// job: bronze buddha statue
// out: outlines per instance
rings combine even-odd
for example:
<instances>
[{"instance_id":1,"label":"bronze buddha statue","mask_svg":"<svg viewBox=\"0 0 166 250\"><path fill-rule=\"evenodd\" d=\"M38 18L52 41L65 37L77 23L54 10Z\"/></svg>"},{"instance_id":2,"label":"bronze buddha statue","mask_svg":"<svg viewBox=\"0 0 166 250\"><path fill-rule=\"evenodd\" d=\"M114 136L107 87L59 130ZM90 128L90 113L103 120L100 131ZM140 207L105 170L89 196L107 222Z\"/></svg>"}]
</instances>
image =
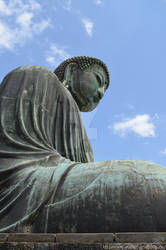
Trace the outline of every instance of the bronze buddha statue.
<instances>
[{"instance_id":1,"label":"bronze buddha statue","mask_svg":"<svg viewBox=\"0 0 166 250\"><path fill-rule=\"evenodd\" d=\"M166 207L166 169L150 162L138 160L116 160L101 162L93 162L93 152L80 116L80 111L92 111L100 101L109 85L109 75L108 70L104 63L98 59L90 57L75 57L65 61L53 72L43 67L37 66L25 66L15 69L6 76L0 86L0 218L0 232L32 232L36 233L97 232L132 232L166 231L165 213Z\"/></svg>"}]
</instances>

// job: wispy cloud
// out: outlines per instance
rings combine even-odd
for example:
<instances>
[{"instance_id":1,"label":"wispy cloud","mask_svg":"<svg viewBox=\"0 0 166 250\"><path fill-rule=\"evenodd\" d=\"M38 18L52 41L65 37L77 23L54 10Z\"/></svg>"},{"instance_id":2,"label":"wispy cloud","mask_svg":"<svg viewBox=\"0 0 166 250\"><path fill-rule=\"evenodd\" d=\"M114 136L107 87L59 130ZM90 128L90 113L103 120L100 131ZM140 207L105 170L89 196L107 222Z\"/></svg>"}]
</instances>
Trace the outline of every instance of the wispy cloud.
<instances>
[{"instance_id":1,"label":"wispy cloud","mask_svg":"<svg viewBox=\"0 0 166 250\"><path fill-rule=\"evenodd\" d=\"M31 27L32 23L33 13L29 12L26 12L22 14L17 17L16 22L20 26L22 33L26 34L27 32L27 35L31 35L32 31L31 33Z\"/></svg>"},{"instance_id":2,"label":"wispy cloud","mask_svg":"<svg viewBox=\"0 0 166 250\"><path fill-rule=\"evenodd\" d=\"M71 10L72 0L59 0L59 2L63 9L68 10L66 11L70 11Z\"/></svg>"},{"instance_id":3,"label":"wispy cloud","mask_svg":"<svg viewBox=\"0 0 166 250\"><path fill-rule=\"evenodd\" d=\"M38 34L44 31L46 28L51 27L52 27L52 25L50 19L46 19L48 20L43 20L39 23L34 23L32 28L33 32L36 32L34 33Z\"/></svg>"},{"instance_id":4,"label":"wispy cloud","mask_svg":"<svg viewBox=\"0 0 166 250\"><path fill-rule=\"evenodd\" d=\"M47 52L46 61L48 63L52 66L55 67L57 67L60 62L70 57L70 55L66 52L65 48L56 44L52 44L50 47L49 51Z\"/></svg>"},{"instance_id":5,"label":"wispy cloud","mask_svg":"<svg viewBox=\"0 0 166 250\"><path fill-rule=\"evenodd\" d=\"M51 22L49 19L45 19L38 17L38 15L41 9L41 5L37 1L33 0L29 0L25 2L21 0L9 0L6 4L6 1L2 0L0 0L0 14L1 18L0 25L0 49L2 50L3 48L8 49L12 49L14 48L16 44L22 45L26 40L26 39L31 38L34 36L32 35L38 34L45 30L46 28L51 27ZM10 19L7 17L10 16Z\"/></svg>"},{"instance_id":6,"label":"wispy cloud","mask_svg":"<svg viewBox=\"0 0 166 250\"><path fill-rule=\"evenodd\" d=\"M40 10L41 8L41 6L37 1L33 0L28 0L26 3L21 0L9 0L8 2L4 0L0 0L0 14L3 15L9 16L15 14L20 14L28 10L34 11L36 10Z\"/></svg>"},{"instance_id":7,"label":"wispy cloud","mask_svg":"<svg viewBox=\"0 0 166 250\"><path fill-rule=\"evenodd\" d=\"M93 28L94 24L93 22L86 18L82 19L82 22L85 28L85 29L89 36L92 36L93 32Z\"/></svg>"},{"instance_id":8,"label":"wispy cloud","mask_svg":"<svg viewBox=\"0 0 166 250\"><path fill-rule=\"evenodd\" d=\"M109 126L109 130L110 129L114 128L112 129L117 133L118 133L122 136L124 136L129 132L131 131L143 137L154 137L155 135L155 127L153 123L151 121L151 117L147 114L143 114L145 115L138 115L131 119L127 118L122 122L119 122L112 125L114 126Z\"/></svg>"},{"instance_id":9,"label":"wispy cloud","mask_svg":"<svg viewBox=\"0 0 166 250\"><path fill-rule=\"evenodd\" d=\"M5 23L0 22L0 38L1 36L0 43L0 48L12 49L15 42L16 34L13 33L11 29L10 31L10 28L4 24Z\"/></svg>"},{"instance_id":10,"label":"wispy cloud","mask_svg":"<svg viewBox=\"0 0 166 250\"><path fill-rule=\"evenodd\" d=\"M37 2L33 0L30 0L29 3L32 10L36 10L39 9L37 10L41 9L41 5Z\"/></svg>"},{"instance_id":11,"label":"wispy cloud","mask_svg":"<svg viewBox=\"0 0 166 250\"><path fill-rule=\"evenodd\" d=\"M102 0L95 0L95 4L98 5L102 4Z\"/></svg>"},{"instance_id":12,"label":"wispy cloud","mask_svg":"<svg viewBox=\"0 0 166 250\"><path fill-rule=\"evenodd\" d=\"M0 0L0 14L3 15L1 14L6 15L11 15L11 8L8 8L8 7L4 1L2 0Z\"/></svg>"}]
</instances>

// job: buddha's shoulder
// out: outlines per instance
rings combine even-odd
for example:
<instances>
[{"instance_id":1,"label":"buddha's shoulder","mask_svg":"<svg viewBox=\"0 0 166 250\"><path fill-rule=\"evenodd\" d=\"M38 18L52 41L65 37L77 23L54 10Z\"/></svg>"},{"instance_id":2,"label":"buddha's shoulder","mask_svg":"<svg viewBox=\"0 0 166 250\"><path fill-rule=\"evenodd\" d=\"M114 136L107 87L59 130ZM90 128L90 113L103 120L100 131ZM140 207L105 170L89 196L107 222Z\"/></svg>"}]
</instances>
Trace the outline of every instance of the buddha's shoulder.
<instances>
[{"instance_id":1,"label":"buddha's shoulder","mask_svg":"<svg viewBox=\"0 0 166 250\"><path fill-rule=\"evenodd\" d=\"M15 68L17 69L15 69L10 72L15 72L30 71L30 72L33 71L37 71L46 72L54 74L51 70L45 67L37 65L26 65L28 66L24 65L26 66L22 66Z\"/></svg>"},{"instance_id":2,"label":"buddha's shoulder","mask_svg":"<svg viewBox=\"0 0 166 250\"><path fill-rule=\"evenodd\" d=\"M9 78L13 79L13 77L17 79L22 78L22 76L23 74L25 78L30 78L28 79L35 78L33 79L40 77L44 80L45 79L46 79L48 75L49 78L53 78L54 80L55 81L59 83L59 79L58 78L55 74L54 72L53 72L49 69L45 67L37 65L30 65L26 66L21 66L15 69L14 69L7 74L4 79L7 78L7 79Z\"/></svg>"}]
</instances>

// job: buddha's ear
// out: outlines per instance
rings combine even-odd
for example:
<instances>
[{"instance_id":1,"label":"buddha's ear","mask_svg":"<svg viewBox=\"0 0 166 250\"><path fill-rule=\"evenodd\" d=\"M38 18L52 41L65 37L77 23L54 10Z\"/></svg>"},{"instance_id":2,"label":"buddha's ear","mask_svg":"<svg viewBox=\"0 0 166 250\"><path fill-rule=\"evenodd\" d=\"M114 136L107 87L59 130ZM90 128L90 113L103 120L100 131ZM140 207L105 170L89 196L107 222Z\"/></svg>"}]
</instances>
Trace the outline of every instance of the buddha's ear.
<instances>
[{"instance_id":1,"label":"buddha's ear","mask_svg":"<svg viewBox=\"0 0 166 250\"><path fill-rule=\"evenodd\" d=\"M77 71L78 70L78 66L77 63L70 63L66 66L64 76L64 79L66 82L71 81L72 76L74 71Z\"/></svg>"}]
</instances>

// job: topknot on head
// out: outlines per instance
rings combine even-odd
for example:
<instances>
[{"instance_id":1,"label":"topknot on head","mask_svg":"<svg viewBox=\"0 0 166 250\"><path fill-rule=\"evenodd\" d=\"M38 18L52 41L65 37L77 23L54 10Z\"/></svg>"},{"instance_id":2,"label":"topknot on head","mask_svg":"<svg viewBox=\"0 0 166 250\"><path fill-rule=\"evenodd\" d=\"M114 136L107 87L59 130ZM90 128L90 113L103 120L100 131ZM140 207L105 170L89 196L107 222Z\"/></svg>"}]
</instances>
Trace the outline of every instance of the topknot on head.
<instances>
[{"instance_id":1,"label":"topknot on head","mask_svg":"<svg viewBox=\"0 0 166 250\"><path fill-rule=\"evenodd\" d=\"M62 83L63 79L64 81L64 77L66 66L71 63L77 63L78 67L82 70L84 70L86 69L93 64L97 64L101 66L105 70L107 81L107 88L108 88L110 80L109 72L107 66L99 59L94 57L84 56L80 56L76 57L73 57L68 59L64 61L56 68L54 72Z\"/></svg>"}]
</instances>

